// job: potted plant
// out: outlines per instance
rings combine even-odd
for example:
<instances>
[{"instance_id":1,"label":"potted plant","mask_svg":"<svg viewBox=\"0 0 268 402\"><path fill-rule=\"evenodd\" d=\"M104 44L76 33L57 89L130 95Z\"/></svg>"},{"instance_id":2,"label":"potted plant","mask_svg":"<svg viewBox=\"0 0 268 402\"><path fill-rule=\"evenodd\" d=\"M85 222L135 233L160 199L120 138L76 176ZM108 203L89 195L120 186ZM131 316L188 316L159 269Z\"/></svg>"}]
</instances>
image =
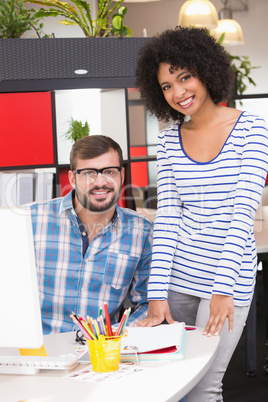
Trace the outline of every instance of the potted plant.
<instances>
[{"instance_id":1,"label":"potted plant","mask_svg":"<svg viewBox=\"0 0 268 402\"><path fill-rule=\"evenodd\" d=\"M25 32L33 29L39 38L49 36L42 33L43 24L39 22L39 18L36 14L35 10L26 10L23 0L4 0L0 2L0 38L20 38Z\"/></svg>"},{"instance_id":2,"label":"potted plant","mask_svg":"<svg viewBox=\"0 0 268 402\"><path fill-rule=\"evenodd\" d=\"M228 53L231 63L231 65L236 76L236 82L235 95L240 95L241 97L247 88L248 84L252 84L252 85L256 86L256 84L250 75L253 69L259 68L260 67L252 66L248 56L234 56L229 53ZM225 34L223 33L218 40L218 43L222 45L224 38Z\"/></svg>"},{"instance_id":3,"label":"potted plant","mask_svg":"<svg viewBox=\"0 0 268 402\"><path fill-rule=\"evenodd\" d=\"M100 0L99 3L97 15L95 20L92 18L90 5L85 0L73 0L71 1L74 5L64 2L56 0L28 0L25 2L41 5L43 7L36 12L37 18L50 17L56 17L61 16L65 18L60 23L67 25L78 25L82 30L86 37L105 37L109 35L114 36L131 36L132 32L129 28L123 25L123 20L127 10L126 6L121 6L124 0L120 0L116 2L112 0ZM44 6L49 8L47 9L43 8ZM109 22L109 18L111 18L111 22ZM112 15L115 10L116 12Z\"/></svg>"},{"instance_id":4,"label":"potted plant","mask_svg":"<svg viewBox=\"0 0 268 402\"><path fill-rule=\"evenodd\" d=\"M236 91L238 95L243 95L243 94L247 88L248 84L252 84L252 85L256 86L256 84L250 75L252 70L260 67L252 66L248 56L234 56L230 54L229 53L229 57L232 63L232 67L236 75Z\"/></svg>"},{"instance_id":5,"label":"potted plant","mask_svg":"<svg viewBox=\"0 0 268 402\"><path fill-rule=\"evenodd\" d=\"M74 142L84 137L89 135L90 130L88 122L85 122L84 125L81 121L75 120L72 117L69 123L69 128L65 135L67 137L65 138Z\"/></svg>"}]
</instances>

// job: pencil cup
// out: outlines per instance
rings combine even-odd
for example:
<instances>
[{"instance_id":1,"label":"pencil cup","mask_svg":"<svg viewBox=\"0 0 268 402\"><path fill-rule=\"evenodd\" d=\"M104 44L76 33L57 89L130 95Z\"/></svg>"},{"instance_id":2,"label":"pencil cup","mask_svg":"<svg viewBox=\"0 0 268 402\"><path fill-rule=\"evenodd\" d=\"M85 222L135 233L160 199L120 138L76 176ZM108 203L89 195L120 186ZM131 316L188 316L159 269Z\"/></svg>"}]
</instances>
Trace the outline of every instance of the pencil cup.
<instances>
[{"instance_id":1,"label":"pencil cup","mask_svg":"<svg viewBox=\"0 0 268 402\"><path fill-rule=\"evenodd\" d=\"M121 354L121 340L122 336L118 337L110 337L100 336L98 340L91 340L87 339L87 342L93 371L98 372L106 372L115 371L119 369L120 358Z\"/></svg>"}]
</instances>

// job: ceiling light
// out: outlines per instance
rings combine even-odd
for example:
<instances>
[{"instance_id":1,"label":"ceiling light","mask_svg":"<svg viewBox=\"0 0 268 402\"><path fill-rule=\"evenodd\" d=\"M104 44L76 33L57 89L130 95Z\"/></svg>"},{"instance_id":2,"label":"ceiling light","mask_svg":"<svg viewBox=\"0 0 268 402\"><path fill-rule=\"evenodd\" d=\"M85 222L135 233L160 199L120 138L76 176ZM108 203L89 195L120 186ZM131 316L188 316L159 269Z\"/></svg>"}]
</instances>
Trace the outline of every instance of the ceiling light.
<instances>
[{"instance_id":1,"label":"ceiling light","mask_svg":"<svg viewBox=\"0 0 268 402\"><path fill-rule=\"evenodd\" d=\"M243 34L242 29L239 23L232 18L232 10L227 7L228 0L222 0L223 5L224 3L224 8L220 9L219 16L218 26L212 30L211 34L218 40L223 33L224 35L223 45L233 45L244 44Z\"/></svg>"},{"instance_id":2,"label":"ceiling light","mask_svg":"<svg viewBox=\"0 0 268 402\"><path fill-rule=\"evenodd\" d=\"M159 1L161 0L124 0L124 3L128 3L127 2L131 3L146 2Z\"/></svg>"},{"instance_id":3,"label":"ceiling light","mask_svg":"<svg viewBox=\"0 0 268 402\"><path fill-rule=\"evenodd\" d=\"M187 0L182 6L180 10L178 24L182 26L207 27L205 28L209 29L217 28L218 18L216 9L214 5L208 0Z\"/></svg>"}]
</instances>

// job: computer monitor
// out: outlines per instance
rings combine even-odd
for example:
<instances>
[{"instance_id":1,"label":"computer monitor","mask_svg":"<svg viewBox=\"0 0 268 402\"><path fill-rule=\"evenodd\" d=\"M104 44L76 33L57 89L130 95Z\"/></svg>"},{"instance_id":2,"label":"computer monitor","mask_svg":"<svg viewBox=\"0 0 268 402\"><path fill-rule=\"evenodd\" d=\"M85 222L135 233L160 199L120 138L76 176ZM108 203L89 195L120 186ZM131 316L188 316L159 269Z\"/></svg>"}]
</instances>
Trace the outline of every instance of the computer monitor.
<instances>
[{"instance_id":1,"label":"computer monitor","mask_svg":"<svg viewBox=\"0 0 268 402\"><path fill-rule=\"evenodd\" d=\"M32 228L30 211L29 207L16 207L12 208L0 208L0 243L1 247L0 256L0 347L9 348L37 348L41 347L43 343L43 339L41 318L36 269Z\"/></svg>"}]
</instances>

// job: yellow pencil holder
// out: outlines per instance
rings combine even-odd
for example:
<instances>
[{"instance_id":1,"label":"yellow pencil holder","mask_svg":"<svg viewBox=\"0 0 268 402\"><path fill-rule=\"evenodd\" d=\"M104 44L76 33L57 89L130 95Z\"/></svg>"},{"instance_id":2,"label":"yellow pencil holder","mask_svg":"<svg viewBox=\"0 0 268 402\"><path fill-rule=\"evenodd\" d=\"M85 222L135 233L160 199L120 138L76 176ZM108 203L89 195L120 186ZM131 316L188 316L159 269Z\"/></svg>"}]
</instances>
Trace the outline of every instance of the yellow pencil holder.
<instances>
[{"instance_id":1,"label":"yellow pencil holder","mask_svg":"<svg viewBox=\"0 0 268 402\"><path fill-rule=\"evenodd\" d=\"M120 358L121 354L121 340L122 336L118 337L106 337L101 335L98 340L91 340L87 339L88 348L89 350L90 360L92 365L93 371L98 372L108 372L115 371L119 369Z\"/></svg>"}]
</instances>

